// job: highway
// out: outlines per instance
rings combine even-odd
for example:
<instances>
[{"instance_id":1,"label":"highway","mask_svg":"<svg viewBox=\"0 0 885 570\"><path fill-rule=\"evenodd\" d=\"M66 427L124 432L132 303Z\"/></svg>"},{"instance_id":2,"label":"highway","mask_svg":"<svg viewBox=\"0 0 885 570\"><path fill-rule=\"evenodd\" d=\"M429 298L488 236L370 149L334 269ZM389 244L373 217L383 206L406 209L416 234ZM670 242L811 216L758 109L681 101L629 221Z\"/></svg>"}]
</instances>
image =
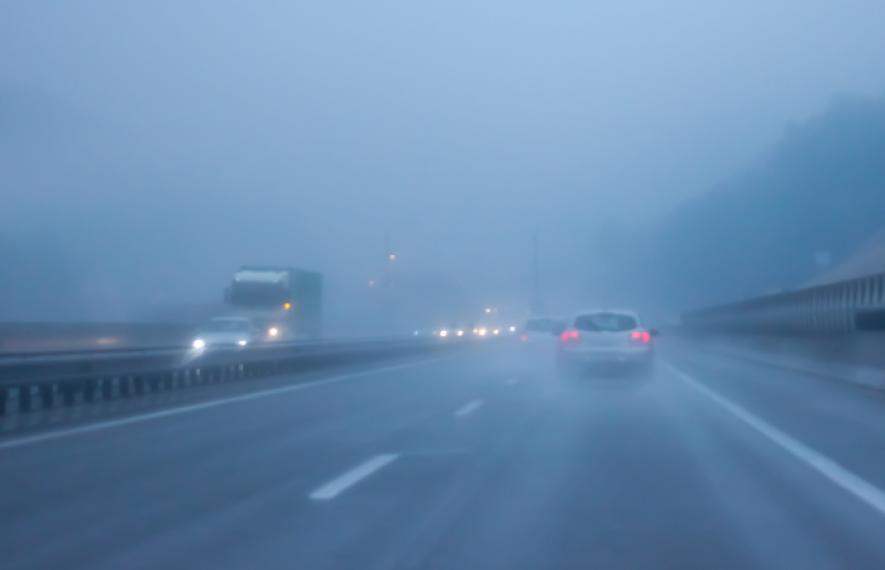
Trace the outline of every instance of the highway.
<instances>
[{"instance_id":1,"label":"highway","mask_svg":"<svg viewBox=\"0 0 885 570\"><path fill-rule=\"evenodd\" d=\"M655 368L647 377L609 373L579 378L557 378L550 361L528 361L510 347L484 347L430 357L325 372L311 383L287 384L284 377L262 381L256 391L222 387L196 401L5 436L0 441L0 566L6 569L45 568L361 568L871 568L885 566L885 392L808 374L702 352L681 341L662 339Z\"/></svg>"}]
</instances>

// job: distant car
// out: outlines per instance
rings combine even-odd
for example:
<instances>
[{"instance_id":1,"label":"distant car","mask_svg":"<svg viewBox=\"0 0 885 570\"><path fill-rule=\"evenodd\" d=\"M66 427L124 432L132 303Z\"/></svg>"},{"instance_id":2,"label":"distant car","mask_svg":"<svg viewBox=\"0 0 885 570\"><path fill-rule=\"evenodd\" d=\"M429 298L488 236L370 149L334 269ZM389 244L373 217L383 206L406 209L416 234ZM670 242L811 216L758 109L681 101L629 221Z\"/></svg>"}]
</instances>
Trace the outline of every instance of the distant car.
<instances>
[{"instance_id":1,"label":"distant car","mask_svg":"<svg viewBox=\"0 0 885 570\"><path fill-rule=\"evenodd\" d=\"M219 317L210 320L200 327L192 343L192 349L199 350L214 348L241 348L265 340L267 332L247 318L239 317Z\"/></svg>"},{"instance_id":2,"label":"distant car","mask_svg":"<svg viewBox=\"0 0 885 570\"><path fill-rule=\"evenodd\" d=\"M467 336L469 332L468 328L454 323L452 326L444 327L434 330L432 334L440 338L461 338Z\"/></svg>"},{"instance_id":3,"label":"distant car","mask_svg":"<svg viewBox=\"0 0 885 570\"><path fill-rule=\"evenodd\" d=\"M507 328L495 323L480 323L470 331L476 336L482 338L491 338L506 334Z\"/></svg>"},{"instance_id":4,"label":"distant car","mask_svg":"<svg viewBox=\"0 0 885 570\"><path fill-rule=\"evenodd\" d=\"M538 316L527 319L520 332L518 337L521 344L527 347L541 346L554 347L558 338L558 334L567 328L566 322L565 318L549 316Z\"/></svg>"},{"instance_id":5,"label":"distant car","mask_svg":"<svg viewBox=\"0 0 885 570\"><path fill-rule=\"evenodd\" d=\"M636 312L620 310L603 310L579 313L574 319L570 327L561 332L559 338L558 361L561 366L571 368L579 366L604 365L627 365L648 366L653 362L654 350L654 337L658 335L656 330L644 328Z\"/></svg>"}]
</instances>

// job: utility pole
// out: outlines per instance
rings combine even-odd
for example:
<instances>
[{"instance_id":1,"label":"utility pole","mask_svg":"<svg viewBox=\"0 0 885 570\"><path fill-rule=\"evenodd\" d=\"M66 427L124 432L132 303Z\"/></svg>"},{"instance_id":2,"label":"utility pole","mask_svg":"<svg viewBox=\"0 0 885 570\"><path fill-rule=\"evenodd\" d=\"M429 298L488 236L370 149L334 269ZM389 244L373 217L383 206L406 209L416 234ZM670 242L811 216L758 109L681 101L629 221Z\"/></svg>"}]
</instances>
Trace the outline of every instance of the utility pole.
<instances>
[{"instance_id":1,"label":"utility pole","mask_svg":"<svg viewBox=\"0 0 885 570\"><path fill-rule=\"evenodd\" d=\"M393 289L393 267L397 260L397 255L391 247L390 238L389 233L385 232L384 237L384 265L382 289L381 293L383 300L383 318L387 325L388 332L394 332L396 328L398 319L397 310L397 304Z\"/></svg>"},{"instance_id":2,"label":"utility pole","mask_svg":"<svg viewBox=\"0 0 885 570\"><path fill-rule=\"evenodd\" d=\"M541 298L540 286L539 265L538 235L537 231L533 233L532 242L532 288L530 308L532 314L541 314L543 311L543 302Z\"/></svg>"}]
</instances>

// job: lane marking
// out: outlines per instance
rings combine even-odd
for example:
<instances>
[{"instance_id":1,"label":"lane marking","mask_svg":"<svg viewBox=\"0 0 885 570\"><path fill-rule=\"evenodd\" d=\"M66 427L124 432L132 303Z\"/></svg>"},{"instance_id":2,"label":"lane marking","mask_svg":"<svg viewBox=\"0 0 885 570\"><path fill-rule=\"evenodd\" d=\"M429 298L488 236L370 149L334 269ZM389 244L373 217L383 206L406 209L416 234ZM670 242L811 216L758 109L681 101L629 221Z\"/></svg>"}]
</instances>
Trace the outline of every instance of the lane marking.
<instances>
[{"instance_id":1,"label":"lane marking","mask_svg":"<svg viewBox=\"0 0 885 570\"><path fill-rule=\"evenodd\" d=\"M405 363L329 377L321 380L262 390L224 398L152 412L65 429L0 441L0 450L14 448L68 437L96 432L114 428L218 407L296 391L307 390L341 383L360 377L414 367L439 361L449 357L444 357Z\"/></svg>"},{"instance_id":2,"label":"lane marking","mask_svg":"<svg viewBox=\"0 0 885 570\"><path fill-rule=\"evenodd\" d=\"M454 412L454 415L458 417L462 417L470 414L474 412L484 405L484 402L481 400L474 400L469 402Z\"/></svg>"},{"instance_id":3,"label":"lane marking","mask_svg":"<svg viewBox=\"0 0 885 570\"><path fill-rule=\"evenodd\" d=\"M346 472L318 488L309 494L309 498L319 501L330 500L334 498L348 489L396 460L400 454L382 454L374 457Z\"/></svg>"},{"instance_id":4,"label":"lane marking","mask_svg":"<svg viewBox=\"0 0 885 570\"><path fill-rule=\"evenodd\" d=\"M885 516L885 492L831 459L809 447L707 387L686 373L665 362L666 367L688 385L724 409L812 469L816 471L836 485L856 497L881 514Z\"/></svg>"}]
</instances>

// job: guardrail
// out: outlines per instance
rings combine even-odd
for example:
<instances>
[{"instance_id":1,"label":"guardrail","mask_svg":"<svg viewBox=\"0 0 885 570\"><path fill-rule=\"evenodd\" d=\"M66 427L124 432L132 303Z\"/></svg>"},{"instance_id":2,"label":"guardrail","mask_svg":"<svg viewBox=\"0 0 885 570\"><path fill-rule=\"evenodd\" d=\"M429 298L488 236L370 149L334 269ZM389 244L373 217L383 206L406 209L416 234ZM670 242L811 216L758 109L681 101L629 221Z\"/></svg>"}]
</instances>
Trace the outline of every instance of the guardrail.
<instances>
[{"instance_id":1,"label":"guardrail","mask_svg":"<svg viewBox=\"0 0 885 570\"><path fill-rule=\"evenodd\" d=\"M758 297L738 302L705 308L684 313L682 319L684 327L691 330L733 333L766 334L801 336L844 336L863 331L885 331L885 272L859 278Z\"/></svg>"},{"instance_id":2,"label":"guardrail","mask_svg":"<svg viewBox=\"0 0 885 570\"><path fill-rule=\"evenodd\" d=\"M109 322L0 322L0 356L9 353L32 352L42 352L73 349L81 351L115 348L121 349L156 346L160 343L185 347L192 338L197 328L197 324L179 323Z\"/></svg>"},{"instance_id":3,"label":"guardrail","mask_svg":"<svg viewBox=\"0 0 885 570\"><path fill-rule=\"evenodd\" d=\"M282 374L334 365L369 361L437 350L462 344L438 339L409 339L334 341L271 344L252 347L197 351L178 348L45 353L37 355L23 354L0 357L0 415L44 409L134 396L201 385Z\"/></svg>"}]
</instances>

